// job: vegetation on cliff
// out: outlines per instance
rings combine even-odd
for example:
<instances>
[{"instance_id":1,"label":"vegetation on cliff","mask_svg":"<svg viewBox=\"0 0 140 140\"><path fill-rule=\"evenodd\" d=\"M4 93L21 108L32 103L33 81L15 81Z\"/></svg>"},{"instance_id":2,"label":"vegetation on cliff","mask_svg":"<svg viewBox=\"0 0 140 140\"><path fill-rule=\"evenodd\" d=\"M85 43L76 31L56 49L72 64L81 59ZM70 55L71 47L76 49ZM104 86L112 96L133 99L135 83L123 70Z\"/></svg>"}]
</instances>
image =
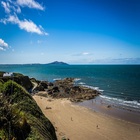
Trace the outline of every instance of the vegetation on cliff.
<instances>
[{"instance_id":1,"label":"vegetation on cliff","mask_svg":"<svg viewBox=\"0 0 140 140\"><path fill-rule=\"evenodd\" d=\"M0 139L5 140L53 140L57 139L55 134L55 130L53 126L48 119L44 116L42 112L36 103L31 96L22 86L11 80L10 80L6 82L0 82Z\"/></svg>"},{"instance_id":2,"label":"vegetation on cliff","mask_svg":"<svg viewBox=\"0 0 140 140\"><path fill-rule=\"evenodd\" d=\"M13 76L9 77L11 76L5 76L4 78L3 74L6 72L0 72L0 81L5 82L6 82L11 79L12 80L24 87L27 91L30 91L31 90L33 86L28 76L25 76L19 73L13 73Z\"/></svg>"}]
</instances>

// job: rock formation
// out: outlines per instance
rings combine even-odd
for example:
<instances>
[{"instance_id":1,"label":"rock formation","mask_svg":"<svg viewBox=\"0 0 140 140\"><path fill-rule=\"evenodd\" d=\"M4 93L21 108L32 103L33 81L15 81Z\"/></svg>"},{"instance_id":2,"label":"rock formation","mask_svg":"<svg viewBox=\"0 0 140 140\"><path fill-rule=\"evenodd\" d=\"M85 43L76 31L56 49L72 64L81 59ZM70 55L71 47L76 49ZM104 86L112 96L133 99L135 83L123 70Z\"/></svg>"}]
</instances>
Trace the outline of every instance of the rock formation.
<instances>
[{"instance_id":1,"label":"rock formation","mask_svg":"<svg viewBox=\"0 0 140 140\"><path fill-rule=\"evenodd\" d=\"M49 97L50 96L54 98L68 98L73 102L77 102L85 100L93 99L94 98L100 94L99 91L89 88L77 85L74 84L75 79L73 78L67 78L60 80L56 80L53 84L48 82L44 83L44 87L41 83L41 81L38 85L36 89L33 90L40 91L46 91Z\"/></svg>"}]
</instances>

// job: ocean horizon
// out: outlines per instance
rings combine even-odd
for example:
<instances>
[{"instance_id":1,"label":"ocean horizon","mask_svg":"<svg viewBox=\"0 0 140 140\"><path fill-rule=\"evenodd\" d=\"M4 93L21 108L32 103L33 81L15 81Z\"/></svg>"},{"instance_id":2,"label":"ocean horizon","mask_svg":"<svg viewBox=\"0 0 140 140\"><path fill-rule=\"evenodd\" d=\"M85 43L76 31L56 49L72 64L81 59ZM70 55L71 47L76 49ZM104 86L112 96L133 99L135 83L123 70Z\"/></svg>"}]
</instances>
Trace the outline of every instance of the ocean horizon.
<instances>
[{"instance_id":1,"label":"ocean horizon","mask_svg":"<svg viewBox=\"0 0 140 140\"><path fill-rule=\"evenodd\" d=\"M57 79L61 79L69 77L75 78L75 84L89 87L100 91L101 93L100 98L104 99L105 100L110 104L118 105L128 109L140 110L140 65L118 65L120 64L114 65L108 65L110 64L102 65L57 65L35 64L1 64L0 67L0 71L11 72L16 72L21 73L30 77L33 77L39 80L45 80L52 82Z\"/></svg>"}]
</instances>

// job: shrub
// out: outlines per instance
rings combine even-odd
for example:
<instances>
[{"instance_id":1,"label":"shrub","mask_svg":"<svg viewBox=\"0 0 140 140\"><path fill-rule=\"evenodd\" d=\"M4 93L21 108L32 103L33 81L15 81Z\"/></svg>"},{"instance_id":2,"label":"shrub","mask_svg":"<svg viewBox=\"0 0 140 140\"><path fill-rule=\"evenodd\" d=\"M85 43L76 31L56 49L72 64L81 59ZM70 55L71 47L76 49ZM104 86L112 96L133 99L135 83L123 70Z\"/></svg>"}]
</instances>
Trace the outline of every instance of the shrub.
<instances>
[{"instance_id":1,"label":"shrub","mask_svg":"<svg viewBox=\"0 0 140 140\"><path fill-rule=\"evenodd\" d=\"M28 92L21 86L15 82L10 80L9 81L3 84L3 89L2 96L0 96L0 139L11 140L15 139L16 140L30 140L28 139L37 140L42 140L46 139L51 140L56 140L55 130L51 123L50 122L44 115L41 110Z\"/></svg>"},{"instance_id":2,"label":"shrub","mask_svg":"<svg viewBox=\"0 0 140 140\"><path fill-rule=\"evenodd\" d=\"M0 82L0 94L3 90L3 84L4 83Z\"/></svg>"},{"instance_id":3,"label":"shrub","mask_svg":"<svg viewBox=\"0 0 140 140\"><path fill-rule=\"evenodd\" d=\"M14 106L10 106L12 105L8 103L1 100L0 103L1 103L0 114L0 138L4 139L4 137L9 138L7 139L12 140L14 138L18 140L25 140L25 139L28 135L29 134L31 129L30 130L30 126L27 122L27 120L24 114L25 113L20 111Z\"/></svg>"},{"instance_id":4,"label":"shrub","mask_svg":"<svg viewBox=\"0 0 140 140\"><path fill-rule=\"evenodd\" d=\"M19 94L26 93L28 94L26 90L21 86L15 82L11 80L10 80L5 83L4 84L3 89L3 93L5 96L10 95L12 95L14 92L14 94L17 93L21 93Z\"/></svg>"}]
</instances>

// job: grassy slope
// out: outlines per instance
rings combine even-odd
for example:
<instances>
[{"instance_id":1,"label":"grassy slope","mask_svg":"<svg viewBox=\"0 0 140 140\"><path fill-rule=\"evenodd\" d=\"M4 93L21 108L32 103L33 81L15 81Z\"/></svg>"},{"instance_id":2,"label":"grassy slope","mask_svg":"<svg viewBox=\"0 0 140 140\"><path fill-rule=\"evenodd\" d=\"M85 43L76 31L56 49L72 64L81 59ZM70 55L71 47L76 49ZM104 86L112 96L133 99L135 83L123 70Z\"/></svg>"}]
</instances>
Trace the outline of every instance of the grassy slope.
<instances>
[{"instance_id":1,"label":"grassy slope","mask_svg":"<svg viewBox=\"0 0 140 140\"><path fill-rule=\"evenodd\" d=\"M0 97L0 138L3 139L6 137L6 139L14 139L14 138L18 140L53 140L57 139L56 137L54 128L50 122L44 115L36 103L31 96L27 93L25 89L16 83L12 81L9 81L5 83L4 84L0 83L0 92L2 92L2 93Z\"/></svg>"}]
</instances>

